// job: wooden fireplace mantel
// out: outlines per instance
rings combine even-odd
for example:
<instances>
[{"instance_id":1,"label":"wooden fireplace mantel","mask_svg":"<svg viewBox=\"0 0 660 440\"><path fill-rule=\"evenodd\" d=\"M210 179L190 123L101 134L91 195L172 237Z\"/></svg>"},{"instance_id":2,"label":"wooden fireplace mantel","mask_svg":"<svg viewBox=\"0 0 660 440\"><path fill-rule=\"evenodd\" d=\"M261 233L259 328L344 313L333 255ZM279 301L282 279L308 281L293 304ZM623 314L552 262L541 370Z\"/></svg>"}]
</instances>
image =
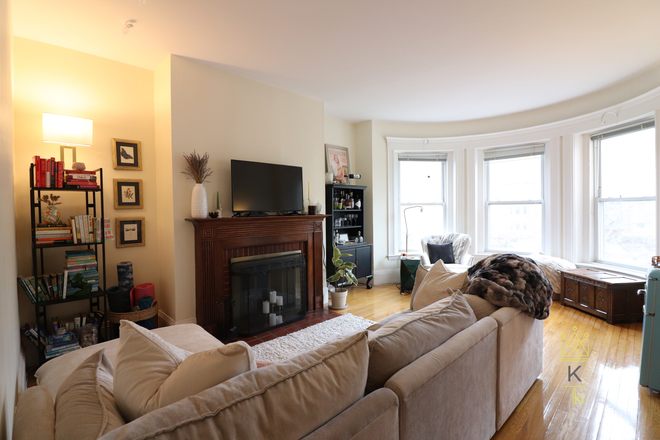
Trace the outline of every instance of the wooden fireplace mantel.
<instances>
[{"instance_id":1,"label":"wooden fireplace mantel","mask_svg":"<svg viewBox=\"0 0 660 440\"><path fill-rule=\"evenodd\" d=\"M230 264L231 258L298 250L302 251L307 265L307 311L323 308L323 238L322 225L326 215L300 215L298 216L281 216L204 219L185 219L195 226L195 269L196 315L197 323L213 334L226 339L231 325L231 308L231 282Z\"/></svg>"}]
</instances>

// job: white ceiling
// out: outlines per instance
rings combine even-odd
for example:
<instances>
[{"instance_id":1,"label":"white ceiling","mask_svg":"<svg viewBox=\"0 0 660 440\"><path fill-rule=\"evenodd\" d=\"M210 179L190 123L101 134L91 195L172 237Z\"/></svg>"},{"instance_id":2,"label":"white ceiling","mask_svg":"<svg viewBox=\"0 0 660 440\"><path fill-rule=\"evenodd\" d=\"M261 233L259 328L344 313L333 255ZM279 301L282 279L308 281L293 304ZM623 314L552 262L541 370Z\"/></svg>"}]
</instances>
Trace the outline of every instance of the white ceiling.
<instances>
[{"instance_id":1,"label":"white ceiling","mask_svg":"<svg viewBox=\"0 0 660 440\"><path fill-rule=\"evenodd\" d=\"M14 33L18 36L61 46L153 70L169 53L198 59L243 76L324 101L327 115L349 120L450 121L479 119L539 108L594 92L637 76L660 64L660 1L654 0L324 0L13 0ZM123 23L130 19L138 20L127 36L122 33Z\"/></svg>"}]
</instances>

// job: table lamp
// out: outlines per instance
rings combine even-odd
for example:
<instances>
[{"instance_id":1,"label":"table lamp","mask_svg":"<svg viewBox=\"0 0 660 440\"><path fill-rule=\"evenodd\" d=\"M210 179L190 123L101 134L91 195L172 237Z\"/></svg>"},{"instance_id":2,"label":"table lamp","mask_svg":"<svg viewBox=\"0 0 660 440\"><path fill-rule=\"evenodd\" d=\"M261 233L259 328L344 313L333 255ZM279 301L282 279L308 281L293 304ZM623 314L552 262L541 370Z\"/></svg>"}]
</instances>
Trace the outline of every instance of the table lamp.
<instances>
[{"instance_id":1,"label":"table lamp","mask_svg":"<svg viewBox=\"0 0 660 440\"><path fill-rule=\"evenodd\" d=\"M72 162L68 165L71 166L76 160L76 150L75 146L92 146L93 140L93 120L47 113L43 113L43 142L56 143L60 144L60 160L65 161L65 152L69 150Z\"/></svg>"}]
</instances>

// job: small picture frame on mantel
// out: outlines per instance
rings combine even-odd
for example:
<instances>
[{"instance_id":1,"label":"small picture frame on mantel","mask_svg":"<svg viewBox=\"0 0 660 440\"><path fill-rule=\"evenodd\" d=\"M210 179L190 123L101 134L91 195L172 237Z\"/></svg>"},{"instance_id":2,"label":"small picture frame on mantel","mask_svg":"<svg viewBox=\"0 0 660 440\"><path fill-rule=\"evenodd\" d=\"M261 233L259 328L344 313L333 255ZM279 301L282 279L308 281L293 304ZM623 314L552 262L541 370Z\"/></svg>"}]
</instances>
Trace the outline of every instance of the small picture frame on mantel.
<instances>
[{"instance_id":1,"label":"small picture frame on mantel","mask_svg":"<svg viewBox=\"0 0 660 440\"><path fill-rule=\"evenodd\" d=\"M112 139L112 153L114 169L121 170L127 170L142 171L141 145L141 141L137 141L122 139Z\"/></svg>"},{"instance_id":2,"label":"small picture frame on mantel","mask_svg":"<svg viewBox=\"0 0 660 440\"><path fill-rule=\"evenodd\" d=\"M143 209L143 183L141 179L113 179L114 199L114 209Z\"/></svg>"},{"instance_id":3,"label":"small picture frame on mantel","mask_svg":"<svg viewBox=\"0 0 660 440\"><path fill-rule=\"evenodd\" d=\"M117 217L115 220L115 228L117 233L116 244L117 248L142 246L146 246L145 223L145 217Z\"/></svg>"}]
</instances>

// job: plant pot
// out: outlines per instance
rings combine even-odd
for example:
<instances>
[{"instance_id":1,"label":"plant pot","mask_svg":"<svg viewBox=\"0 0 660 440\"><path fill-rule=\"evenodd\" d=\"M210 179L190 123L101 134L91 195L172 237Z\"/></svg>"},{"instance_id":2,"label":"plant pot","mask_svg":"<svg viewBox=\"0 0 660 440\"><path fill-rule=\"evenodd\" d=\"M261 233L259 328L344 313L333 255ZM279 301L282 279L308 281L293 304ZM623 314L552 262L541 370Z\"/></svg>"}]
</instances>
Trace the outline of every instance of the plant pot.
<instances>
[{"instance_id":1,"label":"plant pot","mask_svg":"<svg viewBox=\"0 0 660 440\"><path fill-rule=\"evenodd\" d=\"M330 309L338 310L347 308L346 300L348 291L349 290L340 288L335 291L330 292L331 297L332 301L332 305L329 306Z\"/></svg>"},{"instance_id":2,"label":"plant pot","mask_svg":"<svg viewBox=\"0 0 660 440\"><path fill-rule=\"evenodd\" d=\"M208 214L208 203L207 198L206 191L202 183L197 183L193 189L192 193L191 204L191 214L192 218L198 219L202 219L207 218Z\"/></svg>"},{"instance_id":3,"label":"plant pot","mask_svg":"<svg viewBox=\"0 0 660 440\"><path fill-rule=\"evenodd\" d=\"M55 224L59 224L60 220L60 211L55 205L51 205L46 207L42 212L42 222L46 224L54 225Z\"/></svg>"}]
</instances>

